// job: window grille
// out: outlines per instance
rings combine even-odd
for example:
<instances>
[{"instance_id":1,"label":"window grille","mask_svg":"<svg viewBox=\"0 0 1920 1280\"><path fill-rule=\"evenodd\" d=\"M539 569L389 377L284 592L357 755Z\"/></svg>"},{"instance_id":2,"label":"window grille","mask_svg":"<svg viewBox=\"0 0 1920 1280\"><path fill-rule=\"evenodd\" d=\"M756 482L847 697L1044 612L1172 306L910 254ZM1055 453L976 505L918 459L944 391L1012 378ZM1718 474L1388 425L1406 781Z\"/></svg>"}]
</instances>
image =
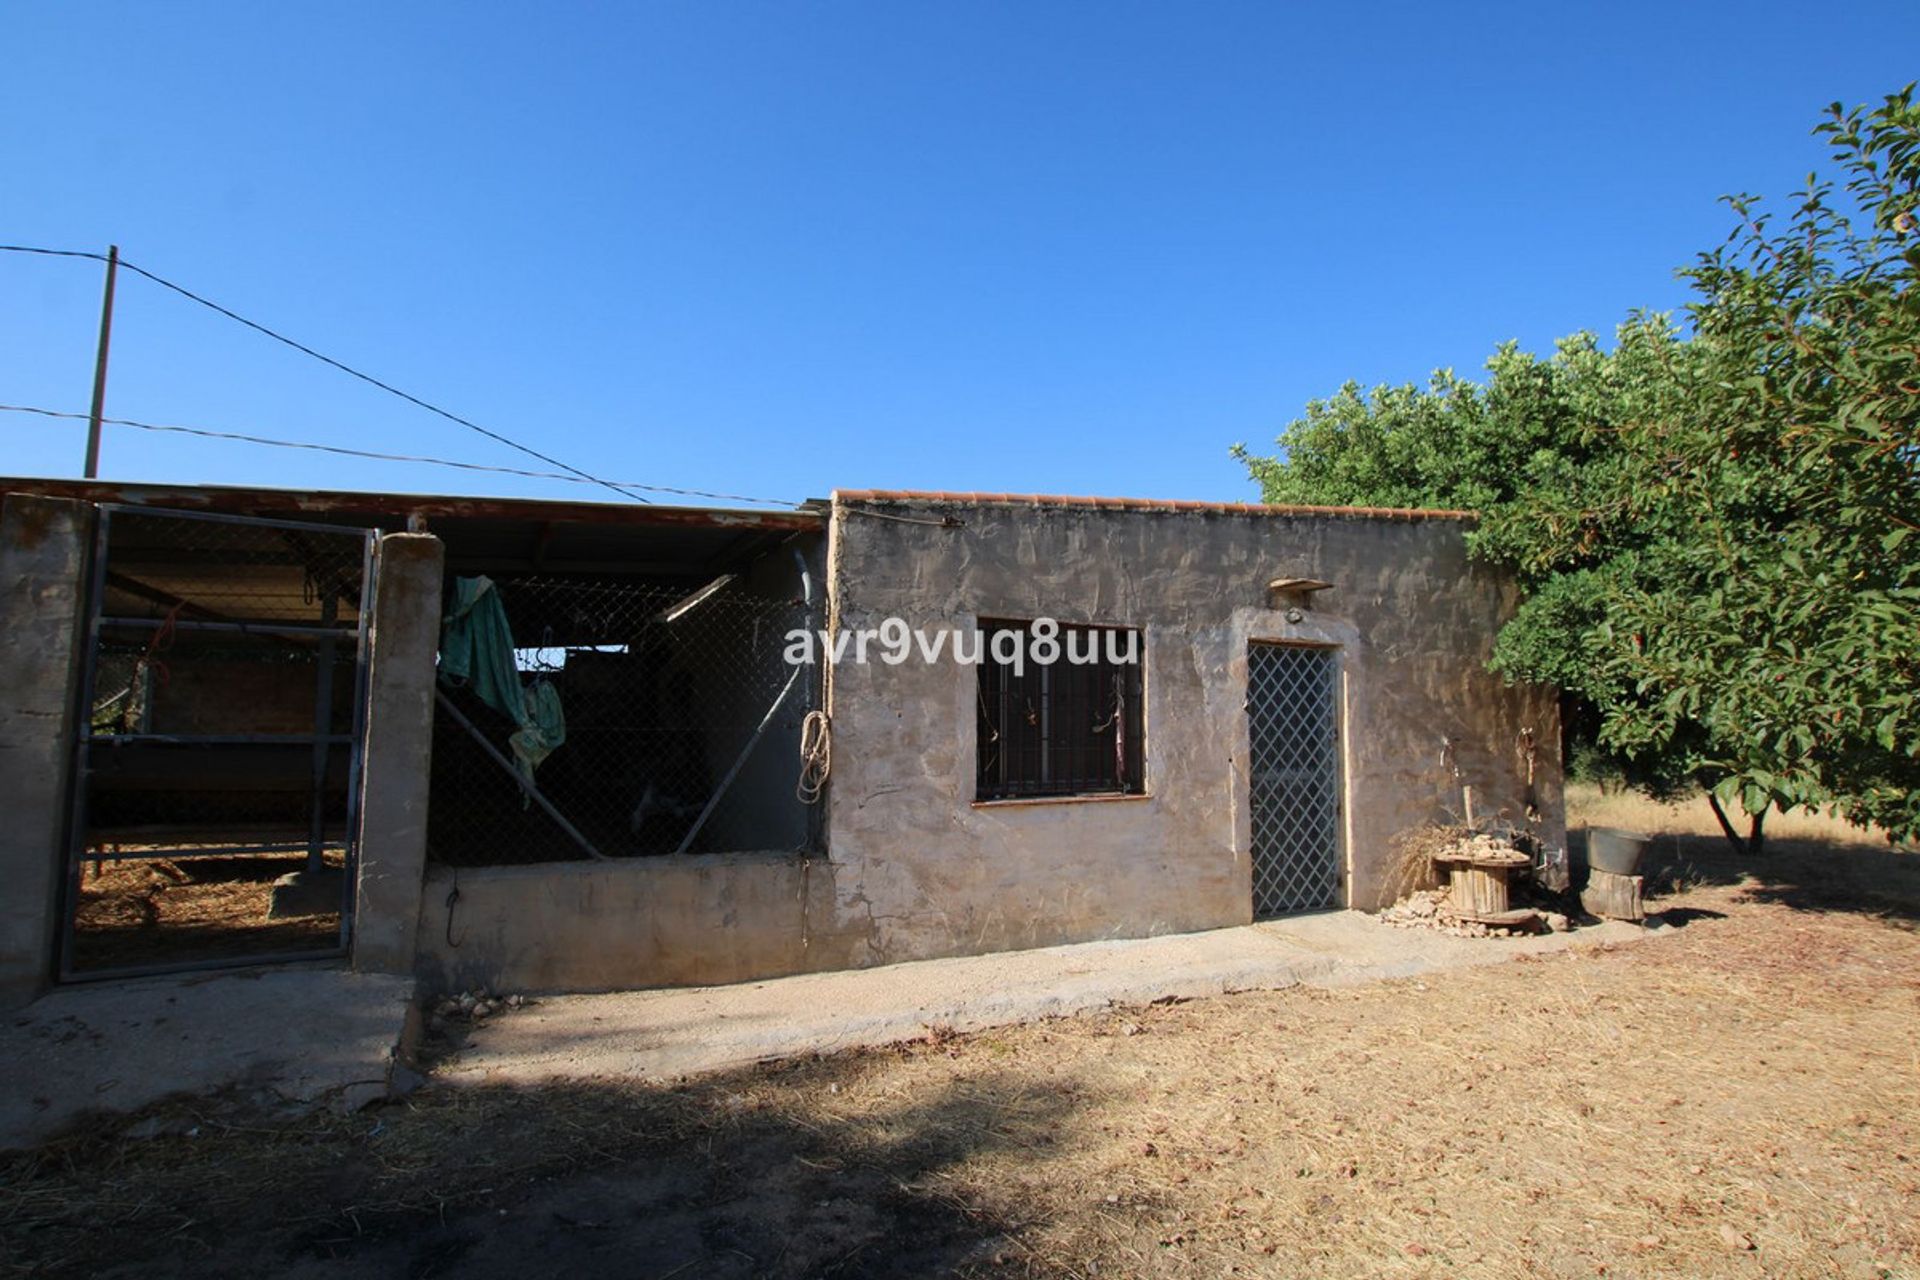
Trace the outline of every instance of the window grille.
<instances>
[{"instance_id":1,"label":"window grille","mask_svg":"<svg viewBox=\"0 0 1920 1280\"><path fill-rule=\"evenodd\" d=\"M1133 629L1061 625L1059 660L1044 665L1033 661L1031 622L981 620L982 659L978 669L977 799L986 800L1057 796L1143 794L1145 790L1143 739L1143 658L1140 632ZM1002 662L995 659L996 638L1005 632L1016 635L1024 662ZM996 645L1004 655L1012 642L1000 639ZM1091 654L1093 661L1075 661Z\"/></svg>"}]
</instances>

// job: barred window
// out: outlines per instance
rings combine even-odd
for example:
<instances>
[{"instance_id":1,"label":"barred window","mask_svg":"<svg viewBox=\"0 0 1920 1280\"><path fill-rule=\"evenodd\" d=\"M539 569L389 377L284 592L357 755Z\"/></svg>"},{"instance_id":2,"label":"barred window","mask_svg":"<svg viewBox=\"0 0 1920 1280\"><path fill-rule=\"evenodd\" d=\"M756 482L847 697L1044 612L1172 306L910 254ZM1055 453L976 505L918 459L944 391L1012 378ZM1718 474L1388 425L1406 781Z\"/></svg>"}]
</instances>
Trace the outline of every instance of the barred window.
<instances>
[{"instance_id":1,"label":"barred window","mask_svg":"<svg viewBox=\"0 0 1920 1280\"><path fill-rule=\"evenodd\" d=\"M1140 633L1136 629L1064 625L1036 636L1033 622L981 619L982 648L978 676L977 800L1059 796L1143 794L1143 659ZM1045 654L1048 634L1058 643L1055 661L1035 662L1036 649Z\"/></svg>"}]
</instances>

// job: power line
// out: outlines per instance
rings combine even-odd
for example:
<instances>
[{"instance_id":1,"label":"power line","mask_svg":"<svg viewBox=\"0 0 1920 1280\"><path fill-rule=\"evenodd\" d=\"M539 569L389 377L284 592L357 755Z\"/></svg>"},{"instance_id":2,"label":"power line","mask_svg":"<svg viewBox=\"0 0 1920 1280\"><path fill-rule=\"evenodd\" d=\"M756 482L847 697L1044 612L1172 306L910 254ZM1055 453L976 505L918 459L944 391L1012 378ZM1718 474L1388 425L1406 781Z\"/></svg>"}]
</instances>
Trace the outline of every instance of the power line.
<instances>
[{"instance_id":1,"label":"power line","mask_svg":"<svg viewBox=\"0 0 1920 1280\"><path fill-rule=\"evenodd\" d=\"M651 500L629 490L640 486L623 486L609 482L409 393L318 351L235 312L122 257L118 260L120 266L223 316L368 384L495 441L571 474L575 478L607 488L627 498L644 503ZM55 257L81 258L105 262L107 255L86 251L62 250L32 246L0 245L0 251Z\"/></svg>"},{"instance_id":2,"label":"power line","mask_svg":"<svg viewBox=\"0 0 1920 1280\"><path fill-rule=\"evenodd\" d=\"M156 424L117 418L101 418L104 424L149 431L283 448L314 451L360 459L441 466L455 469L581 484L590 483L643 490L660 494L798 508L798 502L624 481L610 482L571 474L538 471L430 457L370 451L304 441L289 440L189 426ZM62 420L88 421L91 415L32 406L0 404L0 412L30 414Z\"/></svg>"},{"instance_id":3,"label":"power line","mask_svg":"<svg viewBox=\"0 0 1920 1280\"><path fill-rule=\"evenodd\" d=\"M80 258L103 262L107 261L107 255L89 251L64 250L30 246L10 245L0 245L0 251L55 257Z\"/></svg>"}]
</instances>

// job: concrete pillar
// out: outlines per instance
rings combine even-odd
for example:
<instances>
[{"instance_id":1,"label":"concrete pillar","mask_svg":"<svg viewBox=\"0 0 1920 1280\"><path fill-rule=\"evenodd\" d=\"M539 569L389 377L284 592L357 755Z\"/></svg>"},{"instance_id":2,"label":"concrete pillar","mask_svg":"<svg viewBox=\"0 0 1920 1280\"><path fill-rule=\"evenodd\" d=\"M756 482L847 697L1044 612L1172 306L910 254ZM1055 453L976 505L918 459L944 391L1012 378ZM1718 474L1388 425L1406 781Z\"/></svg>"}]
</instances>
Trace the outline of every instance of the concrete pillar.
<instances>
[{"instance_id":1,"label":"concrete pillar","mask_svg":"<svg viewBox=\"0 0 1920 1280\"><path fill-rule=\"evenodd\" d=\"M13 1008L34 999L52 981L69 815L74 731L93 524L93 507L73 500L8 493L0 507L0 885L0 1008Z\"/></svg>"},{"instance_id":2,"label":"concrete pillar","mask_svg":"<svg viewBox=\"0 0 1920 1280\"><path fill-rule=\"evenodd\" d=\"M444 550L440 540L427 534L393 534L380 537L370 638L371 652L361 798L352 964L357 971L412 974L425 869L436 659L440 623Z\"/></svg>"}]
</instances>

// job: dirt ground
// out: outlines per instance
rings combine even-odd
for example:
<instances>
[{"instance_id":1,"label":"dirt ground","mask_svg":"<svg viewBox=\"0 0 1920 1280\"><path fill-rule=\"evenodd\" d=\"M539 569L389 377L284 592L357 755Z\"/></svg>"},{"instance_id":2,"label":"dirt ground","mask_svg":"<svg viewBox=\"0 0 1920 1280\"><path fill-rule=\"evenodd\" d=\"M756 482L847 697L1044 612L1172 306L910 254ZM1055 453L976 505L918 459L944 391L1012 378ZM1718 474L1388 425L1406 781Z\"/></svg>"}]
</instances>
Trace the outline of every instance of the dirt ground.
<instances>
[{"instance_id":1,"label":"dirt ground","mask_svg":"<svg viewBox=\"0 0 1920 1280\"><path fill-rule=\"evenodd\" d=\"M85 970L328 949L339 942L339 913L271 919L268 915L273 880L304 865L304 855L214 858L137 858L84 864L74 931L75 969ZM329 865L340 866L340 854L328 854Z\"/></svg>"},{"instance_id":2,"label":"dirt ground","mask_svg":"<svg viewBox=\"0 0 1920 1280\"><path fill-rule=\"evenodd\" d=\"M535 1090L426 1087L406 1101L348 1117L273 1118L236 1099L161 1109L0 1165L0 1260L19 1273L167 1276L1045 1276L1920 1276L1920 860L1823 824L1776 832L1776 850L1760 865L1734 866L1693 809L1666 812L1586 795L1595 820L1661 827L1656 908L1675 929L1629 948L1568 954L1353 990L1241 994L778 1064L661 1087L606 1081Z\"/></svg>"}]
</instances>

